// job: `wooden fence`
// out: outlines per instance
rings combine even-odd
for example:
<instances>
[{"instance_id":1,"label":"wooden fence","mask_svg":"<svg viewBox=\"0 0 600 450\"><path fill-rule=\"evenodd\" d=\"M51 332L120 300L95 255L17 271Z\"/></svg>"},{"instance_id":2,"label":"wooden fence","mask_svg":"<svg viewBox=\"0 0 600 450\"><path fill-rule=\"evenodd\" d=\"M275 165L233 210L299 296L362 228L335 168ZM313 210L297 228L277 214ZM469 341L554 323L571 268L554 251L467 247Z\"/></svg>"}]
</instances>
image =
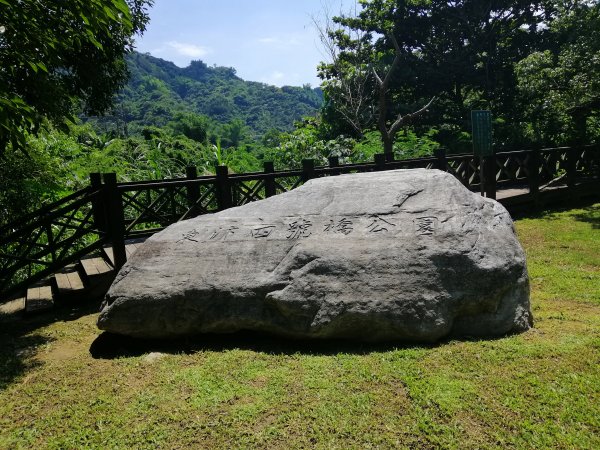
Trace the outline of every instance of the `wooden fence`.
<instances>
[{"instance_id":1,"label":"wooden fence","mask_svg":"<svg viewBox=\"0 0 600 450\"><path fill-rule=\"evenodd\" d=\"M443 149L426 158L387 161L383 154L375 155L374 161L369 163L341 165L336 157L329 158L328 166L315 167L313 160L303 160L302 169L275 171L272 162L265 162L263 172L230 175L227 166L216 167L216 175L198 176L195 166L187 168L186 178L155 181L142 181L118 183L114 173L90 175L90 186L0 228L0 300L48 276L89 253L112 245L115 269L120 268L126 261L125 244L126 240L150 235L177 221L241 205L292 190L312 178L385 170L421 168L442 170L452 174L468 188L495 199L497 191L512 188L527 190L526 202L536 203L542 190L551 182L564 187L562 192L567 192L579 185L596 185L600 179L600 146L583 146L571 148L555 148L497 153L491 157L482 159L469 154L448 156Z\"/></svg>"}]
</instances>

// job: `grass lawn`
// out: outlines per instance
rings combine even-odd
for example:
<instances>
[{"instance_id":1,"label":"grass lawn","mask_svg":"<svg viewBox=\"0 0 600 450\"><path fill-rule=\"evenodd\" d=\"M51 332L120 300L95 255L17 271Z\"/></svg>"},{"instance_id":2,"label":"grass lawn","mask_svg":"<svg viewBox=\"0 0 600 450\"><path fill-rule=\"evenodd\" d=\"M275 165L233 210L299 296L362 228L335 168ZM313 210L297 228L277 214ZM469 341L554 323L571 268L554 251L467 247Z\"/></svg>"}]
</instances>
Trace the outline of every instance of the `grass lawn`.
<instances>
[{"instance_id":1,"label":"grass lawn","mask_svg":"<svg viewBox=\"0 0 600 450\"><path fill-rule=\"evenodd\" d=\"M25 320L7 316L0 319L0 449L9 448L228 448L537 448L600 449L600 203L586 208L549 214L516 221L517 232L528 254L535 328L524 334L486 341L449 341L436 346L389 346L379 347L345 344L310 345L249 336L228 337L182 342L168 348L116 347L116 357L92 358L89 348L100 333L95 326L97 304L62 310Z\"/></svg>"}]
</instances>

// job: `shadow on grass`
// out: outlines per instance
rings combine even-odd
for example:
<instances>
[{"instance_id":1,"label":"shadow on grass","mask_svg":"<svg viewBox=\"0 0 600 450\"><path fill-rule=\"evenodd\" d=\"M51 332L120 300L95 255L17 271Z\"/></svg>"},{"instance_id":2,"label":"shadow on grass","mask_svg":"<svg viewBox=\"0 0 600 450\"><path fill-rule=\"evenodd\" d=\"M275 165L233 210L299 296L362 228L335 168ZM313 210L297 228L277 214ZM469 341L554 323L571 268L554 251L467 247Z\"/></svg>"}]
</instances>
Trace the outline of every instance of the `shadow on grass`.
<instances>
[{"instance_id":1,"label":"shadow on grass","mask_svg":"<svg viewBox=\"0 0 600 450\"><path fill-rule=\"evenodd\" d=\"M172 354L190 354L202 351L212 351L216 352L237 349L246 350L275 355L292 355L298 353L308 355L333 355L346 353L358 355L402 349L430 349L446 345L453 340L478 342L483 338L451 336L432 344L396 341L381 343L367 343L348 340L288 339L269 334L250 331L243 331L229 334L208 334L176 339L138 339L106 332L101 333L90 346L90 355L95 359L110 359L139 356L152 352L158 352ZM91 314L96 314L99 309L99 301L89 301L78 305L59 308L38 316L24 317L20 314L0 315L0 390L6 389L11 382L37 367L41 364L36 356L40 348L56 339L35 331L55 322L70 322ZM484 338L487 341L505 338L506 336Z\"/></svg>"},{"instance_id":2,"label":"shadow on grass","mask_svg":"<svg viewBox=\"0 0 600 450\"><path fill-rule=\"evenodd\" d=\"M246 350L275 355L292 355L298 353L312 355L333 355L342 353L353 354L366 354L403 348L432 348L441 344L422 344L390 342L386 343L365 343L347 340L322 340L310 339L300 340L284 338L267 334L249 331L241 331L229 334L205 334L192 337L167 340L138 339L120 335L104 332L93 342L90 348L90 353L94 359L112 359L122 357L133 357L152 352L175 354L185 353L189 354L201 351L212 351L216 352L235 349Z\"/></svg>"},{"instance_id":3,"label":"shadow on grass","mask_svg":"<svg viewBox=\"0 0 600 450\"><path fill-rule=\"evenodd\" d=\"M90 348L90 354L95 359L114 359L124 357L135 357L154 352L173 354L190 354L202 351L212 351L217 352L236 349L247 350L274 355L291 355L298 354L323 356L341 354L366 355L370 353L404 349L432 349L446 345L453 341L469 342L493 341L507 338L513 334L507 334L499 336L480 337L451 335L434 343L419 343L403 341L393 341L378 343L368 343L350 340L338 339L296 339L286 338L264 333L249 331L242 331L229 334L203 334L191 337L174 339L141 339L104 332L95 339Z\"/></svg>"},{"instance_id":4,"label":"shadow on grass","mask_svg":"<svg viewBox=\"0 0 600 450\"><path fill-rule=\"evenodd\" d=\"M5 390L15 379L24 375L41 364L36 356L40 348L49 343L54 342L54 338L44 335L36 330L56 322L67 322L75 320L87 315L96 313L99 308L99 302L88 301L75 305L65 305L42 314L29 316L23 316L22 311L10 314L0 314L0 390Z\"/></svg>"},{"instance_id":5,"label":"shadow on grass","mask_svg":"<svg viewBox=\"0 0 600 450\"><path fill-rule=\"evenodd\" d=\"M565 205L550 207L546 207L541 209L537 208L532 208L528 210L516 212L510 215L516 220L521 219L532 219L555 220L561 219L556 214L565 213L577 209L583 210L583 212L572 216L576 219L574 220L590 223L594 229L600 228L600 207L599 198L594 199L580 200L566 206Z\"/></svg>"},{"instance_id":6,"label":"shadow on grass","mask_svg":"<svg viewBox=\"0 0 600 450\"><path fill-rule=\"evenodd\" d=\"M600 203L593 205L583 208L583 212L579 214L575 214L573 217L578 221L585 222L591 224L593 229L600 229Z\"/></svg>"}]
</instances>

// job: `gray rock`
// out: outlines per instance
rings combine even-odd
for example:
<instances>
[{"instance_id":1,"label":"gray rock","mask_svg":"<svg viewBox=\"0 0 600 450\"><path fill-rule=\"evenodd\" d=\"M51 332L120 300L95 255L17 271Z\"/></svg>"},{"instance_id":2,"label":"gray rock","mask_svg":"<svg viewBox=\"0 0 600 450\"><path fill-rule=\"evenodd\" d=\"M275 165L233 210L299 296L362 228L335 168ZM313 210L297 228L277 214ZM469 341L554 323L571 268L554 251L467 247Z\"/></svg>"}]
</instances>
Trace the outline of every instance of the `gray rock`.
<instances>
[{"instance_id":1,"label":"gray rock","mask_svg":"<svg viewBox=\"0 0 600 450\"><path fill-rule=\"evenodd\" d=\"M256 330L294 338L345 338L371 342L394 340L433 342L449 336L495 336L527 330L532 322L525 255L517 239L509 213L498 203L470 192L452 176L442 171L419 169L336 176L312 180L296 190L261 201L174 224L146 241L122 269L107 295L97 326L103 330L136 337L157 338L206 333L227 333L242 330Z\"/></svg>"}]
</instances>

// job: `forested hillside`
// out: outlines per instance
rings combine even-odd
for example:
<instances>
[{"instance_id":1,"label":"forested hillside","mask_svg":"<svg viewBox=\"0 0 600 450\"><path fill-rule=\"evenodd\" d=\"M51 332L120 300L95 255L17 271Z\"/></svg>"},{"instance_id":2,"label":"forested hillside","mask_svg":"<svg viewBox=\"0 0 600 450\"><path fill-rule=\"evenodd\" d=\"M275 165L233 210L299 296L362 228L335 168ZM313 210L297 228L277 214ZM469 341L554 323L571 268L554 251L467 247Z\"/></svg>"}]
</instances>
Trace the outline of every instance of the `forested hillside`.
<instances>
[{"instance_id":1,"label":"forested hillside","mask_svg":"<svg viewBox=\"0 0 600 450\"><path fill-rule=\"evenodd\" d=\"M273 129L280 131L291 131L295 121L305 116L314 116L322 105L322 94L319 88L285 86L281 88L256 82L245 81L237 76L234 68L210 67L201 61L193 61L187 68L180 68L171 62L148 55L135 52L126 57L131 76L127 85L118 95L116 105L111 115L90 120L101 131L117 131L122 135L139 134L147 126L164 127L183 114L193 114L206 116L216 124L225 124L238 119L258 138Z\"/></svg>"},{"instance_id":2,"label":"forested hillside","mask_svg":"<svg viewBox=\"0 0 600 450\"><path fill-rule=\"evenodd\" d=\"M132 51L132 36L144 30L152 0L111 0L112 10L86 2L47 1L51 9L34 0L0 3L0 51L0 223L88 184L89 172L115 172L121 181L183 177L186 166L196 166L200 173L213 173L216 165L227 165L233 173L260 171L265 161L273 161L277 169L300 167L302 159L314 159L317 165L327 163L327 157L338 156L341 163L372 161L374 154L384 152L397 159L429 155L442 146L450 153L472 152L471 110L491 110L494 151L600 143L600 2L587 0L530 0L490 2L429 0L406 2L375 0L361 2L362 9L354 15L328 18L319 32L328 59L315 69L322 81L321 87L276 87L240 79L233 68L211 67L199 60L182 69L172 63Z\"/></svg>"}]
</instances>

